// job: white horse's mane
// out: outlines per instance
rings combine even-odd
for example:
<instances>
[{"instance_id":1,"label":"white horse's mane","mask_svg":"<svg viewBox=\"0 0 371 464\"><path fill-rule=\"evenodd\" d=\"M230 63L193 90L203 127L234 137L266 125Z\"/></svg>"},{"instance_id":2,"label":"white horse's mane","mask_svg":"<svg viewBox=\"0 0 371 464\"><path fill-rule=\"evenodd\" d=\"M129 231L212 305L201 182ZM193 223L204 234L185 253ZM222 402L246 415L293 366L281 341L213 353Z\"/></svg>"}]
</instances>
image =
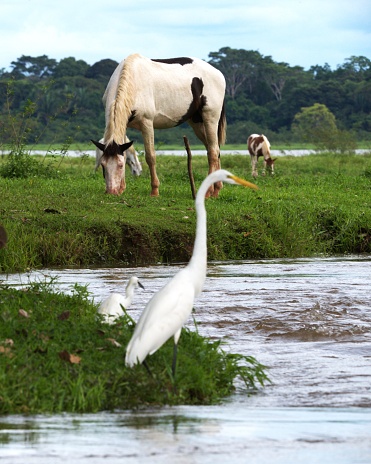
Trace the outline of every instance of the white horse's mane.
<instances>
[{"instance_id":1,"label":"white horse's mane","mask_svg":"<svg viewBox=\"0 0 371 464\"><path fill-rule=\"evenodd\" d=\"M128 56L125 60L118 79L116 96L110 107L104 135L105 144L109 144L115 141L120 144L125 138L128 121L131 114L135 95L134 82L132 76L132 68L133 62L141 55L133 54Z\"/></svg>"}]
</instances>

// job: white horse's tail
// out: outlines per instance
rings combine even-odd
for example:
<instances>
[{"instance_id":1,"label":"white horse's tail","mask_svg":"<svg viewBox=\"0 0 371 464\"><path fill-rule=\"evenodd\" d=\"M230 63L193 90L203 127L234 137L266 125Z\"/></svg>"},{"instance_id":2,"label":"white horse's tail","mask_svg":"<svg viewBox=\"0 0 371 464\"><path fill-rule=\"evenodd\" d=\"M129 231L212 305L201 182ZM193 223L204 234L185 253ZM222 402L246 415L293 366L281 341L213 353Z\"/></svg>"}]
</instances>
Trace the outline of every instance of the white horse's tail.
<instances>
[{"instance_id":1,"label":"white horse's tail","mask_svg":"<svg viewBox=\"0 0 371 464\"><path fill-rule=\"evenodd\" d=\"M222 109L218 125L218 142L219 146L224 145L226 141L226 131L227 125L224 102L222 108Z\"/></svg>"}]
</instances>

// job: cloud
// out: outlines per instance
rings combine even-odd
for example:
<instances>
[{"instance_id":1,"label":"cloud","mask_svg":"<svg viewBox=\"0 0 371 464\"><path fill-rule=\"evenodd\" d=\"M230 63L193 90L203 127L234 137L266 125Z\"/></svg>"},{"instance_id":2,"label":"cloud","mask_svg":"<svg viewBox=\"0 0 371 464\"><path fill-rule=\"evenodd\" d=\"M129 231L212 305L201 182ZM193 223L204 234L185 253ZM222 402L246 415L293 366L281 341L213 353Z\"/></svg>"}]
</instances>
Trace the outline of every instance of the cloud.
<instances>
[{"instance_id":1,"label":"cloud","mask_svg":"<svg viewBox=\"0 0 371 464\"><path fill-rule=\"evenodd\" d=\"M328 63L333 67L344 62L347 57L362 55L371 58L370 22L371 4L368 0L298 0L294 2L290 0L262 0L258 2L254 0L189 0L185 2L141 0L134 1L120 0L89 0L88 4L81 0L65 0L51 4L49 0L2 0L1 8L2 26L0 30L0 67L8 67L11 62L23 55L39 56L45 54L58 60L71 56L92 64L102 59L109 58L120 61L130 53L138 52L151 57L170 57L187 55L207 59L209 53L224 47L259 51L263 55L269 55L276 61L308 68L313 65Z\"/></svg>"}]
</instances>

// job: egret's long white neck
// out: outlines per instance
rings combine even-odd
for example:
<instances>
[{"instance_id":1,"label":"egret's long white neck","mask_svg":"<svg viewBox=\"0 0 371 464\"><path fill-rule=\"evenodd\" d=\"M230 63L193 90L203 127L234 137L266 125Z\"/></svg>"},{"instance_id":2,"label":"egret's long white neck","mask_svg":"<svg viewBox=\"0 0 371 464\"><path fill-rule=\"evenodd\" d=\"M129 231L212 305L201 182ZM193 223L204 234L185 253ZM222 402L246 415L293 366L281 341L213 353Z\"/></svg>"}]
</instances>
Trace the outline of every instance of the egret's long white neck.
<instances>
[{"instance_id":1,"label":"egret's long white neck","mask_svg":"<svg viewBox=\"0 0 371 464\"><path fill-rule=\"evenodd\" d=\"M207 263L207 218L205 206L205 196L209 187L215 182L213 175L209 175L202 183L196 196L195 204L197 219L196 233L192 257L188 265L192 269L197 295L201 290L206 277Z\"/></svg>"}]
</instances>

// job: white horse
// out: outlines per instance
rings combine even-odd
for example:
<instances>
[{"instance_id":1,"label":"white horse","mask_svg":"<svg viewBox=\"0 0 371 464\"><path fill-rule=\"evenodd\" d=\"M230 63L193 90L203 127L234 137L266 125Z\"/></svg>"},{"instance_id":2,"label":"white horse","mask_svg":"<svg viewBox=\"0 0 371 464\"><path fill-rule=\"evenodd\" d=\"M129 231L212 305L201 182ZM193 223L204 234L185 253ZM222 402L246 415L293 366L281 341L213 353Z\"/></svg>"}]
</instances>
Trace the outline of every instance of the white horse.
<instances>
[{"instance_id":1,"label":"white horse","mask_svg":"<svg viewBox=\"0 0 371 464\"><path fill-rule=\"evenodd\" d=\"M129 167L133 176L140 176L142 172L142 165L138 157L138 153L137 152L132 145L125 151L126 159L126 163ZM104 152L96 146L96 161L95 170L97 170L101 164L101 159ZM104 145L104 138L98 140L100 144ZM124 142L128 143L131 141L126 137ZM103 169L103 174L105 178L104 167Z\"/></svg>"},{"instance_id":2,"label":"white horse","mask_svg":"<svg viewBox=\"0 0 371 464\"><path fill-rule=\"evenodd\" d=\"M272 175L274 174L274 162L276 158L272 159L270 155L270 144L266 136L262 134L251 134L247 140L247 146L251 157L252 171L252 175L254 178L258 177L257 167L258 157L263 156L264 158L264 168L262 174L265 177L267 165L270 170Z\"/></svg>"},{"instance_id":3,"label":"white horse","mask_svg":"<svg viewBox=\"0 0 371 464\"><path fill-rule=\"evenodd\" d=\"M101 164L105 169L106 193L121 194L125 188L125 171L118 168L122 161L123 152L129 147L121 142L125 140L127 127L139 130L143 136L146 161L149 167L151 179L151 196L157 196L159 192L159 180L157 176L155 164L154 129L165 129L174 127L186 122L192 127L196 135L206 147L210 173L220 168L220 145L225 143L226 121L224 109L225 81L223 74L205 61L195 58L181 58L153 60L134 53L120 63L112 75L106 89L103 99L105 104L106 126L104 137L105 143L93 142L103 153ZM222 183L218 182L209 188L208 195L218 196Z\"/></svg>"}]
</instances>

